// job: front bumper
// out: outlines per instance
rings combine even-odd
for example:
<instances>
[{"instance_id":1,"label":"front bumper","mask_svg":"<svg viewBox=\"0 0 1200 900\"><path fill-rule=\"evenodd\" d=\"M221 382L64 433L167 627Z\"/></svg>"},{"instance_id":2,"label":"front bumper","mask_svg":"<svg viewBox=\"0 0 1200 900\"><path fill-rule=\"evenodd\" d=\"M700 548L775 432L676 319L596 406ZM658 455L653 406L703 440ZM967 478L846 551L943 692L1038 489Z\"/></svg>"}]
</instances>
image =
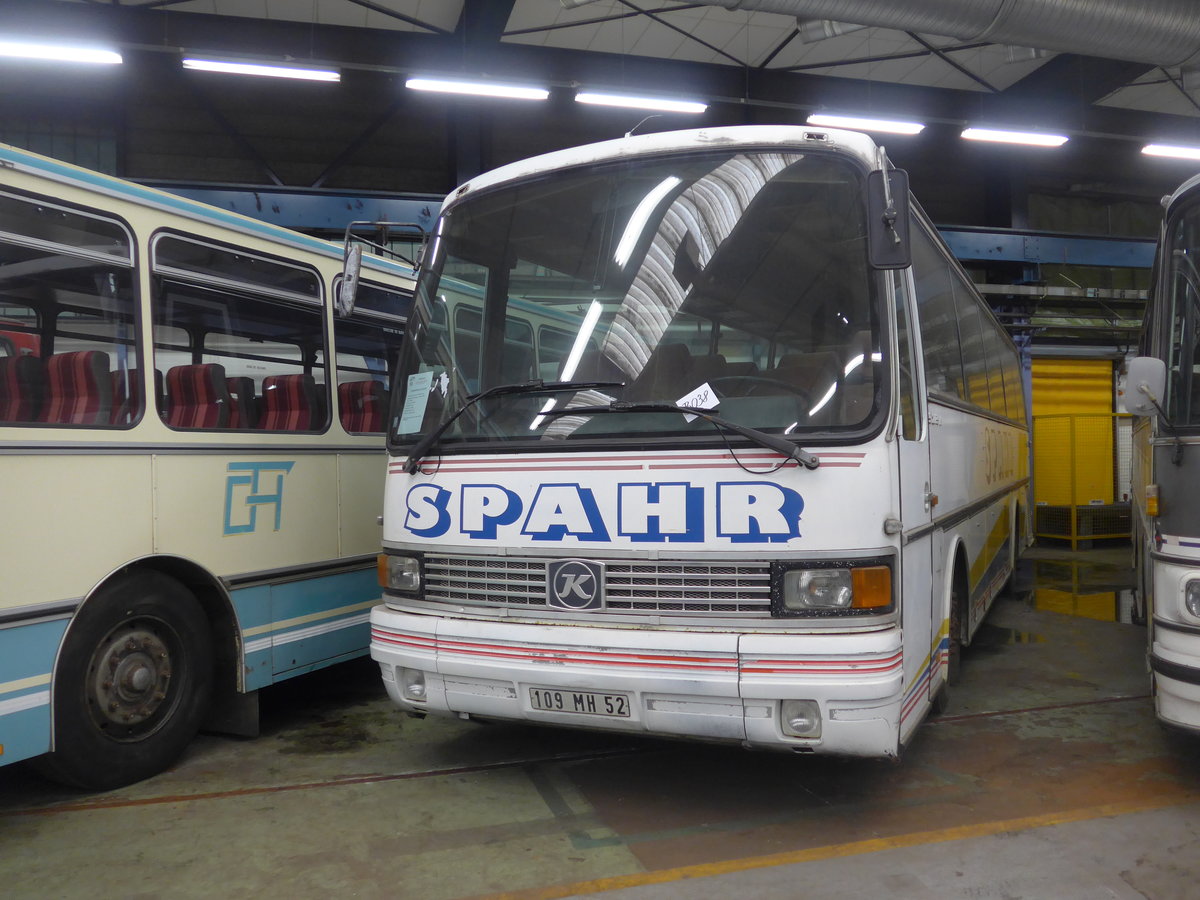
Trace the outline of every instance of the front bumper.
<instances>
[{"instance_id":1,"label":"front bumper","mask_svg":"<svg viewBox=\"0 0 1200 900\"><path fill-rule=\"evenodd\" d=\"M746 746L854 756L889 757L897 756L905 669L898 626L850 634L771 634L520 624L415 615L378 606L371 613L371 656L380 664L385 685L394 701L405 710L740 743ZM534 708L531 690L622 695L629 700L628 716L618 717ZM786 735L780 717L781 703L790 699L816 701L821 715L820 737L803 738ZM424 697L405 696L404 684L420 672Z\"/></svg>"},{"instance_id":2,"label":"front bumper","mask_svg":"<svg viewBox=\"0 0 1200 900\"><path fill-rule=\"evenodd\" d=\"M1172 630L1170 624L1156 621L1155 636L1151 649L1150 662L1155 681L1155 702L1157 715L1167 724L1200 732L1200 635Z\"/></svg>"}]
</instances>

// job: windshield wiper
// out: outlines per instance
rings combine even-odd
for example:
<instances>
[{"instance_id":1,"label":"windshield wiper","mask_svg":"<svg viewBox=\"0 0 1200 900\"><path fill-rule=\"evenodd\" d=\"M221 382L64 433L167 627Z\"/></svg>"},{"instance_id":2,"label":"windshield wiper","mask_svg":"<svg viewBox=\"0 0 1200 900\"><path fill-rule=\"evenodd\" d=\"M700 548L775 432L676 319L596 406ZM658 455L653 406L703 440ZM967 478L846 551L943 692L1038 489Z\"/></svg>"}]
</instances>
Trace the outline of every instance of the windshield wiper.
<instances>
[{"instance_id":1,"label":"windshield wiper","mask_svg":"<svg viewBox=\"0 0 1200 900\"><path fill-rule=\"evenodd\" d=\"M542 413L546 417L555 417L571 415L587 415L609 413L676 412L704 419L719 428L723 428L743 436L765 448L777 451L788 459L794 459L808 469L815 469L821 464L818 457L783 438L727 420L707 410L668 403L642 403L630 401L615 401L606 405L574 407L552 410Z\"/></svg>"},{"instance_id":2,"label":"windshield wiper","mask_svg":"<svg viewBox=\"0 0 1200 900\"><path fill-rule=\"evenodd\" d=\"M544 382L541 378L525 382L497 385L467 397L464 403L449 417L436 428L424 436L413 446L403 467L408 474L414 474L420 462L436 444L440 438L459 417L479 401L496 396L519 394L537 394L598 389L624 386L623 382L593 381Z\"/></svg>"}]
</instances>

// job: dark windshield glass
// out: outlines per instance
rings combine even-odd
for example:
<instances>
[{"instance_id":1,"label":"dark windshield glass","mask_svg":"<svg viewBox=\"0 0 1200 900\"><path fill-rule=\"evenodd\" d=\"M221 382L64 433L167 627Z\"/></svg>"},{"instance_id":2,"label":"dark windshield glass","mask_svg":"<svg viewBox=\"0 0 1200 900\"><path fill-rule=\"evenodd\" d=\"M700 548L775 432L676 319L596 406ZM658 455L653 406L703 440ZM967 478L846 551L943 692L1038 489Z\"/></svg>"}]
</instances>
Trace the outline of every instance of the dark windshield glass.
<instances>
[{"instance_id":1,"label":"dark windshield glass","mask_svg":"<svg viewBox=\"0 0 1200 900\"><path fill-rule=\"evenodd\" d=\"M624 387L553 396L511 397L485 401L446 432L443 442L702 436L711 440L713 426L672 413L547 418L538 414L552 408L624 400L716 406L723 418L774 434L865 433L881 404L883 357L874 277L866 263L862 172L837 155L743 151L652 158L567 170L488 191L455 205L437 226L414 308L391 421L393 440L406 444L437 425L470 395L500 384L532 380L621 382Z\"/></svg>"},{"instance_id":2,"label":"dark windshield glass","mask_svg":"<svg viewBox=\"0 0 1200 900\"><path fill-rule=\"evenodd\" d=\"M1192 202L1171 221L1167 234L1167 244L1160 256L1159 264L1163 268L1167 322L1169 329L1166 359L1168 372L1167 415L1176 426L1200 426L1200 267L1200 203Z\"/></svg>"}]
</instances>

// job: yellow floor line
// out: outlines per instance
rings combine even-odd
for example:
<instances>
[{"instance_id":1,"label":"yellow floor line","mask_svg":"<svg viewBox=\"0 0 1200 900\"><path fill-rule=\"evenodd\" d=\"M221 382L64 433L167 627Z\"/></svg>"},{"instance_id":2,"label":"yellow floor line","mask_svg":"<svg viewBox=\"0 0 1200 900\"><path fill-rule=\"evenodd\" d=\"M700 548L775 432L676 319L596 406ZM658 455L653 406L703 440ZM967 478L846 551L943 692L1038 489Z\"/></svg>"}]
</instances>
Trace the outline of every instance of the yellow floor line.
<instances>
[{"instance_id":1,"label":"yellow floor line","mask_svg":"<svg viewBox=\"0 0 1200 900\"><path fill-rule=\"evenodd\" d=\"M1200 795L1184 793L1152 799L1121 802L1014 819L1002 820L817 847L774 854L609 877L588 881L490 895L479 900L553 900L578 895L594 894L645 885L666 883L799 863L833 859L903 848L979 837L1167 808L1200 801Z\"/></svg>"}]
</instances>

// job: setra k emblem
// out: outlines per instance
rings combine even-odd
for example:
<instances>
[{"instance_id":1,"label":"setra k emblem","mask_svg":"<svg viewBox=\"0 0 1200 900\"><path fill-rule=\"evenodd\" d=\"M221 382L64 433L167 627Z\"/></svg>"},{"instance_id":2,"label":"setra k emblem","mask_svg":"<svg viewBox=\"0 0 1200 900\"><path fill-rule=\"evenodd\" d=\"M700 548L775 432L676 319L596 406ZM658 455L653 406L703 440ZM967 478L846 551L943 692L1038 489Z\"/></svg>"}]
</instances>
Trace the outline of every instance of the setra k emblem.
<instances>
[{"instance_id":1,"label":"setra k emblem","mask_svg":"<svg viewBox=\"0 0 1200 900\"><path fill-rule=\"evenodd\" d=\"M578 559L566 559L551 561L547 569L547 602L550 607L575 611L592 611L604 609L604 568L602 563Z\"/></svg>"}]
</instances>

